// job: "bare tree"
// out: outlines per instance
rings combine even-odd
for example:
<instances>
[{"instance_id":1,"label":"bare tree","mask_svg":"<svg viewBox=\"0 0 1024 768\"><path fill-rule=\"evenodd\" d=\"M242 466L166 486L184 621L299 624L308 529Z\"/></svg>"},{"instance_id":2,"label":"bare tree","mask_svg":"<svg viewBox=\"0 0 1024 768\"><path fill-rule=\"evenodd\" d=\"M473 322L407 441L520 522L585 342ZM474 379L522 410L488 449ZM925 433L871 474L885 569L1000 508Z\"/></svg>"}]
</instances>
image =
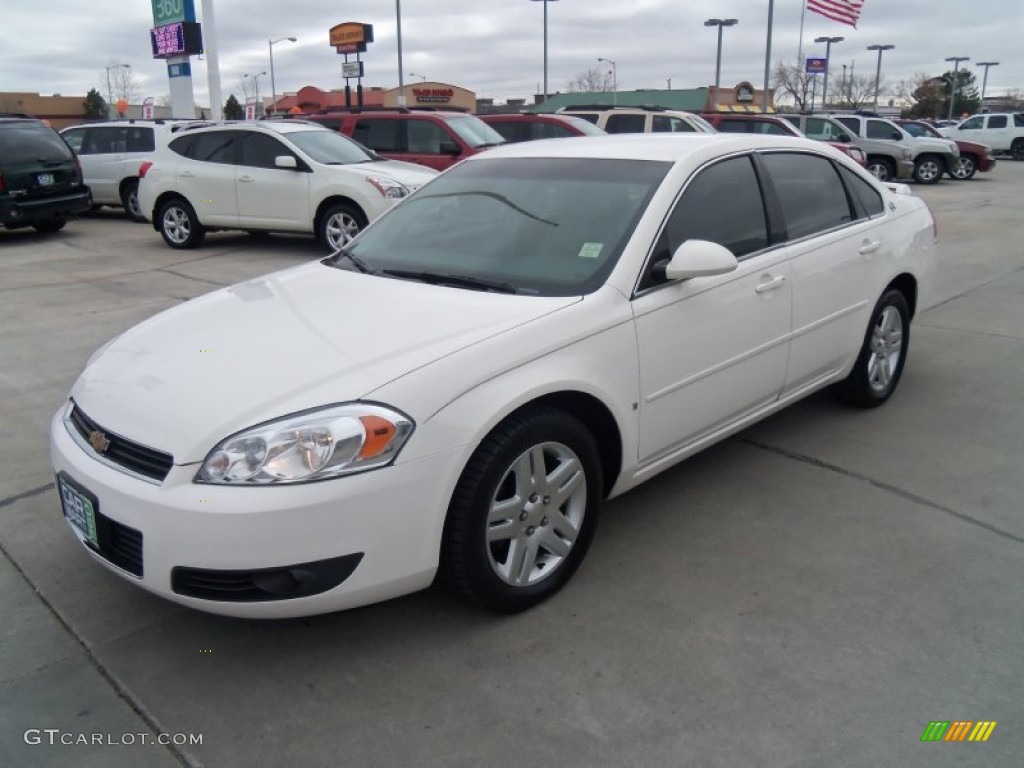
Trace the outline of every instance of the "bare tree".
<instances>
[{"instance_id":1,"label":"bare tree","mask_svg":"<svg viewBox=\"0 0 1024 768\"><path fill-rule=\"evenodd\" d=\"M119 99L123 99L130 103L139 101L141 90L130 67L124 66L115 62L110 62L101 76L103 85L106 86L109 77L110 95L112 101L116 103Z\"/></svg>"},{"instance_id":2,"label":"bare tree","mask_svg":"<svg viewBox=\"0 0 1024 768\"><path fill-rule=\"evenodd\" d=\"M781 61L774 66L771 77L772 85L775 90L777 102L792 99L799 111L807 111L811 105L811 101L813 77L805 72L799 64L788 64Z\"/></svg>"},{"instance_id":3,"label":"bare tree","mask_svg":"<svg viewBox=\"0 0 1024 768\"><path fill-rule=\"evenodd\" d=\"M611 72L594 69L588 69L587 71L577 74L574 79L568 82L565 89L570 93L582 93L605 92L613 90L613 77Z\"/></svg>"},{"instance_id":4,"label":"bare tree","mask_svg":"<svg viewBox=\"0 0 1024 768\"><path fill-rule=\"evenodd\" d=\"M868 76L848 76L839 83L838 91L832 95L830 102L832 107L847 109L862 109L874 104L875 78ZM883 84L879 91L879 98L887 94L888 90Z\"/></svg>"}]
</instances>

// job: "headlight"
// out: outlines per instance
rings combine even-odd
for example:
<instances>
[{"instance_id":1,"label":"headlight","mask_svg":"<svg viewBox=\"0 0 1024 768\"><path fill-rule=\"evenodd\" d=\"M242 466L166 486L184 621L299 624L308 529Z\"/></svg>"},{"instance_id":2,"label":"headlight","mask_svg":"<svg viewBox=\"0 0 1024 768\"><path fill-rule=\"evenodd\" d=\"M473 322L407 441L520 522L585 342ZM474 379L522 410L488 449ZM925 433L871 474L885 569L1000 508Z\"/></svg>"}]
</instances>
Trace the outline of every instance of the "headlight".
<instances>
[{"instance_id":1,"label":"headlight","mask_svg":"<svg viewBox=\"0 0 1024 768\"><path fill-rule=\"evenodd\" d=\"M407 187L393 179L387 177L369 176L365 179L378 190L382 196L390 198L402 198L410 194L410 190Z\"/></svg>"},{"instance_id":2,"label":"headlight","mask_svg":"<svg viewBox=\"0 0 1024 768\"><path fill-rule=\"evenodd\" d=\"M309 411L258 425L225 439L209 453L193 482L202 483L240 485L288 484L328 479L384 466L392 462L414 429L413 421L397 411L378 405L352 403Z\"/></svg>"}]
</instances>

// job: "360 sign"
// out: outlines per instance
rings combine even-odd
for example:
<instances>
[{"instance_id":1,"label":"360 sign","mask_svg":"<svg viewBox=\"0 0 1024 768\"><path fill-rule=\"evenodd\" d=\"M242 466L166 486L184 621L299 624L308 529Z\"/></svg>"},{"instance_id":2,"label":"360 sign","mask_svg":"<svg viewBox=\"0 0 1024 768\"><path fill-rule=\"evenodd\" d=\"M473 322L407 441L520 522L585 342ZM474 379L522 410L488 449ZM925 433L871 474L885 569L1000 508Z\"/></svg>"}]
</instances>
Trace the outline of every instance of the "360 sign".
<instances>
[{"instance_id":1,"label":"360 sign","mask_svg":"<svg viewBox=\"0 0 1024 768\"><path fill-rule=\"evenodd\" d=\"M154 25L158 27L164 25L183 21L195 22L194 0L151 0L153 13Z\"/></svg>"}]
</instances>

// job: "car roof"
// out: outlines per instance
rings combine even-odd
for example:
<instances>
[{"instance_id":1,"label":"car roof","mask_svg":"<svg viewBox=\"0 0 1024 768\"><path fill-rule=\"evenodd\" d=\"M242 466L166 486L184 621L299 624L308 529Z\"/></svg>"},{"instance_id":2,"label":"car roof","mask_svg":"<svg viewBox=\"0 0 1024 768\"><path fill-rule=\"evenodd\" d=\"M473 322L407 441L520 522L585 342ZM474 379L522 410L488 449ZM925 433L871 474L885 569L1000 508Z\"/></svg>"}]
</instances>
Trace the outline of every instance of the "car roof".
<instances>
[{"instance_id":1,"label":"car roof","mask_svg":"<svg viewBox=\"0 0 1024 768\"><path fill-rule=\"evenodd\" d=\"M677 162L691 156L712 157L756 149L789 149L800 148L821 154L823 143L795 136L781 136L750 134L694 133L646 134L612 134L605 136L572 137L505 144L464 160L470 162L505 157L619 159Z\"/></svg>"}]
</instances>

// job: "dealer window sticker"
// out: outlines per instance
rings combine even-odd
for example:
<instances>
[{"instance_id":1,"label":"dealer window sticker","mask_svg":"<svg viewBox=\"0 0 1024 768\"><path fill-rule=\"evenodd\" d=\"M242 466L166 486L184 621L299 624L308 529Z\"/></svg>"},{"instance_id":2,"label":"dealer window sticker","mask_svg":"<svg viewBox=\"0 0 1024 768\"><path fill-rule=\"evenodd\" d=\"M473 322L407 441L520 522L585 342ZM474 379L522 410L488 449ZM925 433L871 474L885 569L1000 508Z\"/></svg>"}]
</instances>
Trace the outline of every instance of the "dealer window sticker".
<instances>
[{"instance_id":1,"label":"dealer window sticker","mask_svg":"<svg viewBox=\"0 0 1024 768\"><path fill-rule=\"evenodd\" d=\"M589 242L583 244L578 255L579 258L595 259L599 257L604 244L600 243Z\"/></svg>"}]
</instances>

